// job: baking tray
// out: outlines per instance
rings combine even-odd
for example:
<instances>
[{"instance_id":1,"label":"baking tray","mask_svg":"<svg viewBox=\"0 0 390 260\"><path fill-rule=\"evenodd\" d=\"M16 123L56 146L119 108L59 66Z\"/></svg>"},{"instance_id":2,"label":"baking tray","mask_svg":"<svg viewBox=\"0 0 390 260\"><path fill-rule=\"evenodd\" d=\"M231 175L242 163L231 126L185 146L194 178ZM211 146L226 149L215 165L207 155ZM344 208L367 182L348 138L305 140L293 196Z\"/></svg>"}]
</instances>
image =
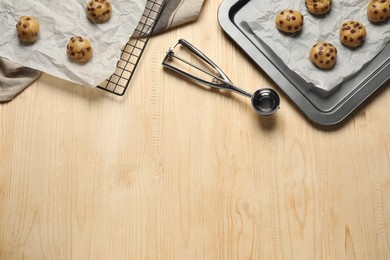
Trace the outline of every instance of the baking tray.
<instances>
[{"instance_id":1,"label":"baking tray","mask_svg":"<svg viewBox=\"0 0 390 260\"><path fill-rule=\"evenodd\" d=\"M287 67L268 46L249 29L244 21L247 15L253 7L255 0L225 0L219 5L218 16L218 20L220 25L225 32L234 42L240 46L243 50L275 83L297 106L311 121L321 125L332 125L341 122L377 90L388 83L390 78L390 44L387 44L381 53L359 71L330 91L322 90L307 82L302 78Z\"/></svg>"},{"instance_id":2,"label":"baking tray","mask_svg":"<svg viewBox=\"0 0 390 260\"><path fill-rule=\"evenodd\" d=\"M147 0L145 8L142 16L134 32L133 37L130 38L128 42L123 48L121 54L120 59L117 63L115 72L106 80L96 87L99 88L110 93L120 96L124 95L134 74L154 30L157 24L163 10L168 0Z\"/></svg>"}]
</instances>

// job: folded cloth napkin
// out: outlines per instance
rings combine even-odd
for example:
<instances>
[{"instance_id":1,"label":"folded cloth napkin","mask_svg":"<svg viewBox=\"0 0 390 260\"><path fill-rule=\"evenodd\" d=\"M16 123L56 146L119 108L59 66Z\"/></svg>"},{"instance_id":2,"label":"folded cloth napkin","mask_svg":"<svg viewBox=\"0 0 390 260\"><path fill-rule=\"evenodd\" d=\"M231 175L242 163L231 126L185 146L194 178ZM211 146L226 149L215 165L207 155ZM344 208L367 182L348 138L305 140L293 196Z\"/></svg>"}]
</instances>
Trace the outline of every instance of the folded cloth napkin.
<instances>
[{"instance_id":1,"label":"folded cloth napkin","mask_svg":"<svg viewBox=\"0 0 390 260\"><path fill-rule=\"evenodd\" d=\"M4 58L0 57L0 102L6 102L11 100L38 78L41 72L16 64ZM156 0L161 6L166 1L168 1L160 17L155 29L154 33L160 33L170 28L195 20L198 16L201 10L204 0Z\"/></svg>"},{"instance_id":2,"label":"folded cloth napkin","mask_svg":"<svg viewBox=\"0 0 390 260\"><path fill-rule=\"evenodd\" d=\"M4 102L12 100L16 95L22 91L34 81L38 78L41 72L25 67L19 65L9 61L9 60L0 57L0 102Z\"/></svg>"}]
</instances>

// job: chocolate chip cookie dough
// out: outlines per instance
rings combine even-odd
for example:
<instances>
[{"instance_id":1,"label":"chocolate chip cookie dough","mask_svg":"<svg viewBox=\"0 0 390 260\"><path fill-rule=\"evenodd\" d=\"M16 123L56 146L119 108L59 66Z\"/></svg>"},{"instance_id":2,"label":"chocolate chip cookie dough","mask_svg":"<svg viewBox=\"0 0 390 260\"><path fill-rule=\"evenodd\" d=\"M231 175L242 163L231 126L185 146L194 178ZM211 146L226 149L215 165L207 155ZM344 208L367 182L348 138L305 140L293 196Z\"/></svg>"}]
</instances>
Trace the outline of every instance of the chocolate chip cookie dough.
<instances>
[{"instance_id":1,"label":"chocolate chip cookie dough","mask_svg":"<svg viewBox=\"0 0 390 260\"><path fill-rule=\"evenodd\" d=\"M353 47L354 48L359 46L363 44L365 40L366 36L366 29L364 25L360 22L352 20L344 22L343 22L341 26L340 25L340 30L339 34L341 43L349 47Z\"/></svg>"},{"instance_id":2,"label":"chocolate chip cookie dough","mask_svg":"<svg viewBox=\"0 0 390 260\"><path fill-rule=\"evenodd\" d=\"M319 42L316 44L311 48L309 57L310 61L318 67L322 69L329 69L333 67L336 62L337 58L337 49L331 44L327 42Z\"/></svg>"},{"instance_id":3,"label":"chocolate chip cookie dough","mask_svg":"<svg viewBox=\"0 0 390 260\"><path fill-rule=\"evenodd\" d=\"M314 15L322 15L330 11L332 4L332 0L305 0L305 4L308 10L308 12Z\"/></svg>"},{"instance_id":4,"label":"chocolate chip cookie dough","mask_svg":"<svg viewBox=\"0 0 390 260\"><path fill-rule=\"evenodd\" d=\"M87 15L90 20L96 23L106 22L106 21L110 19L112 11L112 7L110 1L108 0L89 0L87 4L86 9Z\"/></svg>"},{"instance_id":5,"label":"chocolate chip cookie dough","mask_svg":"<svg viewBox=\"0 0 390 260\"><path fill-rule=\"evenodd\" d=\"M367 12L368 19L372 22L377 23L377 22L381 22L387 20L390 16L390 1L388 0L371 0L368 5Z\"/></svg>"},{"instance_id":6,"label":"chocolate chip cookie dough","mask_svg":"<svg viewBox=\"0 0 390 260\"><path fill-rule=\"evenodd\" d=\"M68 57L72 60L80 63L84 63L88 61L92 56L93 52L93 49L91 44L89 40L85 38L80 36L75 36L77 37L71 37L67 46L67 53Z\"/></svg>"},{"instance_id":7,"label":"chocolate chip cookie dough","mask_svg":"<svg viewBox=\"0 0 390 260\"><path fill-rule=\"evenodd\" d=\"M288 33L293 33L301 31L303 26L304 20L304 18L302 14L298 11L293 10L289 9L286 9L278 13L275 20L276 26L279 30Z\"/></svg>"},{"instance_id":8,"label":"chocolate chip cookie dough","mask_svg":"<svg viewBox=\"0 0 390 260\"><path fill-rule=\"evenodd\" d=\"M20 17L16 25L19 40L23 43L32 43L36 41L37 40L40 28L38 20L33 16L23 16L21 17Z\"/></svg>"}]
</instances>

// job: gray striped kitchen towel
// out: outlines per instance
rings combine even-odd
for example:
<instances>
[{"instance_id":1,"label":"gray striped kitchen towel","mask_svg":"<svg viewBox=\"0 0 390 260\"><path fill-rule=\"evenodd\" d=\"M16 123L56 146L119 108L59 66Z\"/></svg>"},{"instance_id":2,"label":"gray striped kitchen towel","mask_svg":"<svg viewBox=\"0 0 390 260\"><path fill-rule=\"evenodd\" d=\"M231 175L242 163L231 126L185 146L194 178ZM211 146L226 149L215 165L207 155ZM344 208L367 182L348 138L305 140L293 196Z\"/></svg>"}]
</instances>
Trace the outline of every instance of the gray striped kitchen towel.
<instances>
[{"instance_id":1,"label":"gray striped kitchen towel","mask_svg":"<svg viewBox=\"0 0 390 260\"><path fill-rule=\"evenodd\" d=\"M7 102L11 100L38 78L41 73L38 71L28 68L19 65L0 57L0 102ZM198 16L201 10L204 0L167 0L166 5L155 28L155 33L160 33L170 28L195 20ZM163 4L165 0L152 0L159 5Z\"/></svg>"},{"instance_id":2,"label":"gray striped kitchen towel","mask_svg":"<svg viewBox=\"0 0 390 260\"><path fill-rule=\"evenodd\" d=\"M199 14L203 4L203 0L168 0L168 1L162 13L154 32L159 33L167 29L180 25L196 20ZM161 2L164 0L156 0Z\"/></svg>"}]
</instances>

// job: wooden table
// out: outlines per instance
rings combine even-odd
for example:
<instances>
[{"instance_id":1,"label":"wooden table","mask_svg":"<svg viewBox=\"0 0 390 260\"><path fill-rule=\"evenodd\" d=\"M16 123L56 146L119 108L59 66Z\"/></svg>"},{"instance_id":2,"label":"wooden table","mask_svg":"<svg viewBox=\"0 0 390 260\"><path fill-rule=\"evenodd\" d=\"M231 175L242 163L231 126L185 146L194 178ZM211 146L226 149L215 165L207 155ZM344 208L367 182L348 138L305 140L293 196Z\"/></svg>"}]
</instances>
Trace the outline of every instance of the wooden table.
<instances>
[{"instance_id":1,"label":"wooden table","mask_svg":"<svg viewBox=\"0 0 390 260\"><path fill-rule=\"evenodd\" d=\"M125 96L118 97L98 89L87 89L45 74L13 101L0 106L0 259L319 259L390 259L390 89L385 87L340 125L326 128L313 125L281 91L281 110L272 118L262 118L254 113L248 99L234 94L221 94L195 85L162 69L161 62L167 49L180 38L187 39L202 50L223 69L232 81L251 91L267 85L279 90L224 34L217 21L217 10L220 1L206 1L198 21L152 38Z\"/></svg>"}]
</instances>

